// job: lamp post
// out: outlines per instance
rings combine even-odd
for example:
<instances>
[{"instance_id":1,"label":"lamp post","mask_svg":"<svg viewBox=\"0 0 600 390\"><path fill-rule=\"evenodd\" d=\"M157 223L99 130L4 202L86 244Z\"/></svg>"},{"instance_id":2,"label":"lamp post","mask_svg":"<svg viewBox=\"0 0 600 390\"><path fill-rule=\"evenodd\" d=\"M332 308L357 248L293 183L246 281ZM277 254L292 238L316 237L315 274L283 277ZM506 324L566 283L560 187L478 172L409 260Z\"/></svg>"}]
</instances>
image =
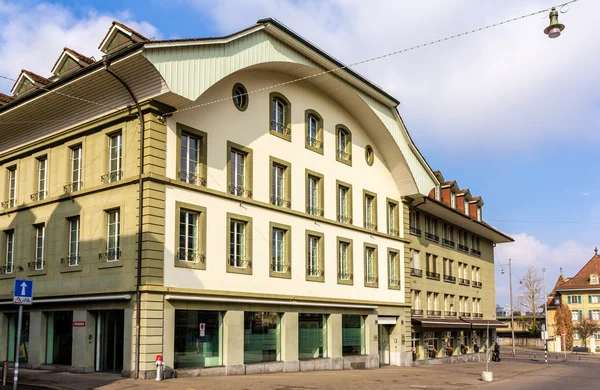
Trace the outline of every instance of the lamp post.
<instances>
[{"instance_id":1,"label":"lamp post","mask_svg":"<svg viewBox=\"0 0 600 390\"><path fill-rule=\"evenodd\" d=\"M565 27L563 24L558 23L558 17L559 13L553 6L549 15L550 22L549 26L544 29L544 33L548 35L549 38L556 38L560 36Z\"/></svg>"},{"instance_id":2,"label":"lamp post","mask_svg":"<svg viewBox=\"0 0 600 390\"><path fill-rule=\"evenodd\" d=\"M548 332L547 311L547 303L546 282L546 268L542 268L542 271L544 279L544 294L545 324L544 334L545 354L545 362L547 365L547 359L548 341L547 343L548 336Z\"/></svg>"},{"instance_id":3,"label":"lamp post","mask_svg":"<svg viewBox=\"0 0 600 390\"><path fill-rule=\"evenodd\" d=\"M509 259L509 274L510 296L510 310L511 318L512 348L512 353L513 359L515 356L515 344L514 323L514 315L513 300L512 279L512 261L513 260ZM504 270L502 268L501 274L504 274Z\"/></svg>"}]
</instances>

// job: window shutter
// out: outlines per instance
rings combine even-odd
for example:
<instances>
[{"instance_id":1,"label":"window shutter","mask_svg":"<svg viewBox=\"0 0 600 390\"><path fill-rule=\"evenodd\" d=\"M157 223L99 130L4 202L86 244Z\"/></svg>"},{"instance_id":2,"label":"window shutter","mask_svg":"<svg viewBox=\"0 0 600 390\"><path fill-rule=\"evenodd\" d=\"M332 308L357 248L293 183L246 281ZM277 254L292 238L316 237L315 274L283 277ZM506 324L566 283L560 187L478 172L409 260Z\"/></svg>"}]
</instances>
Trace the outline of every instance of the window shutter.
<instances>
[{"instance_id":1,"label":"window shutter","mask_svg":"<svg viewBox=\"0 0 600 390\"><path fill-rule=\"evenodd\" d=\"M592 310L588 310L589 319L592 319Z\"/></svg>"},{"instance_id":2,"label":"window shutter","mask_svg":"<svg viewBox=\"0 0 600 390\"><path fill-rule=\"evenodd\" d=\"M582 321L583 320L582 311L583 310L579 310L579 321Z\"/></svg>"},{"instance_id":3,"label":"window shutter","mask_svg":"<svg viewBox=\"0 0 600 390\"><path fill-rule=\"evenodd\" d=\"M581 296L578 296L577 299L578 299L578 303L581 304Z\"/></svg>"},{"instance_id":4,"label":"window shutter","mask_svg":"<svg viewBox=\"0 0 600 390\"><path fill-rule=\"evenodd\" d=\"M592 296L590 295L588 295L588 303L592 303Z\"/></svg>"},{"instance_id":5,"label":"window shutter","mask_svg":"<svg viewBox=\"0 0 600 390\"><path fill-rule=\"evenodd\" d=\"M571 304L571 296L568 296L568 304Z\"/></svg>"}]
</instances>

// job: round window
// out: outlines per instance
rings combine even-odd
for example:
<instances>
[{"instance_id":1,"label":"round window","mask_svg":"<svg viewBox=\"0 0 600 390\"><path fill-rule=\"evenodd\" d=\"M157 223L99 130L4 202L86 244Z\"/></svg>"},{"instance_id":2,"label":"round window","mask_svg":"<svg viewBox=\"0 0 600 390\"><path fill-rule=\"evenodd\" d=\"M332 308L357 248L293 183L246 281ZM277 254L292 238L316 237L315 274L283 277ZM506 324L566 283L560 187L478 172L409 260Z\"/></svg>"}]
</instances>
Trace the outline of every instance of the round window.
<instances>
[{"instance_id":1,"label":"round window","mask_svg":"<svg viewBox=\"0 0 600 390\"><path fill-rule=\"evenodd\" d=\"M372 166L374 161L374 152L372 146L368 145L367 145L365 149L365 157L366 161L369 166Z\"/></svg>"},{"instance_id":2,"label":"round window","mask_svg":"<svg viewBox=\"0 0 600 390\"><path fill-rule=\"evenodd\" d=\"M238 83L234 85L232 92L232 96L234 104L238 110L243 111L247 108L248 104L248 93L245 87L241 84Z\"/></svg>"}]
</instances>

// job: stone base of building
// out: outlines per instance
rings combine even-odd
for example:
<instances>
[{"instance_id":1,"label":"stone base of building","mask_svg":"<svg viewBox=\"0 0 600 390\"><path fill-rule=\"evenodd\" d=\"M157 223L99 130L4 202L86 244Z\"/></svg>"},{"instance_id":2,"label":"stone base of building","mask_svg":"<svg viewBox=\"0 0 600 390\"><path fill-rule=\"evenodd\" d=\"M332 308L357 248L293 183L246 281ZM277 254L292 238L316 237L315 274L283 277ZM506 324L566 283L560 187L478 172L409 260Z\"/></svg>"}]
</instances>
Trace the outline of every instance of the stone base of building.
<instances>
[{"instance_id":1,"label":"stone base of building","mask_svg":"<svg viewBox=\"0 0 600 390\"><path fill-rule=\"evenodd\" d=\"M449 356L432 359L422 360L416 360L412 362L412 366L432 365L439 364L446 364L469 363L475 363L479 362L481 363L485 362L486 354L482 352L479 353L467 354L461 355Z\"/></svg>"}]
</instances>

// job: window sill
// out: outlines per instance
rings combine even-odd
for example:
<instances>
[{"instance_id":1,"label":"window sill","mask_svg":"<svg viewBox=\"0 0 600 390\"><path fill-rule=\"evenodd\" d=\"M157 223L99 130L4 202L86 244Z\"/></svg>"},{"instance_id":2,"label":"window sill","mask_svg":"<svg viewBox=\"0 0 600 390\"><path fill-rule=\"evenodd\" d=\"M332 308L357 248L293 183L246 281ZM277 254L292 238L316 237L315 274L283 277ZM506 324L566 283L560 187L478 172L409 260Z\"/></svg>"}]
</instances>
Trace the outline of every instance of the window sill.
<instances>
[{"instance_id":1,"label":"window sill","mask_svg":"<svg viewBox=\"0 0 600 390\"><path fill-rule=\"evenodd\" d=\"M118 261L114 261L103 263L98 265L98 269L109 269L114 268L123 267L123 265L122 260L116 260Z\"/></svg>"},{"instance_id":2,"label":"window sill","mask_svg":"<svg viewBox=\"0 0 600 390\"><path fill-rule=\"evenodd\" d=\"M350 159L344 159L337 156L337 152L336 154L336 161L337 161L341 163L345 164L349 166L352 166L352 160Z\"/></svg>"},{"instance_id":3,"label":"window sill","mask_svg":"<svg viewBox=\"0 0 600 390\"><path fill-rule=\"evenodd\" d=\"M28 276L31 277L38 276L42 276L47 274L47 270L45 269L41 269L43 270L31 270L28 272Z\"/></svg>"},{"instance_id":4,"label":"window sill","mask_svg":"<svg viewBox=\"0 0 600 390\"><path fill-rule=\"evenodd\" d=\"M252 275L252 267L235 267L227 265L227 267L226 272L229 273L247 275Z\"/></svg>"},{"instance_id":5,"label":"window sill","mask_svg":"<svg viewBox=\"0 0 600 390\"><path fill-rule=\"evenodd\" d=\"M337 282L337 284L346 285L350 285L351 287L354 283L352 279L338 279Z\"/></svg>"},{"instance_id":6,"label":"window sill","mask_svg":"<svg viewBox=\"0 0 600 390\"><path fill-rule=\"evenodd\" d=\"M379 288L379 284L377 282L373 283L369 283L365 282L364 287L371 288Z\"/></svg>"},{"instance_id":7,"label":"window sill","mask_svg":"<svg viewBox=\"0 0 600 390\"><path fill-rule=\"evenodd\" d=\"M325 282L324 274L323 276L313 276L307 275L306 277L306 281L314 282L318 282L323 283Z\"/></svg>"},{"instance_id":8,"label":"window sill","mask_svg":"<svg viewBox=\"0 0 600 390\"><path fill-rule=\"evenodd\" d=\"M174 267L177 268L191 269L200 270L206 270L206 266L205 262L198 261L198 262L187 261L183 261L176 258L174 263Z\"/></svg>"},{"instance_id":9,"label":"window sill","mask_svg":"<svg viewBox=\"0 0 600 390\"><path fill-rule=\"evenodd\" d=\"M323 148L319 148L311 145L307 143L305 143L305 148L319 154L323 155L324 153Z\"/></svg>"},{"instance_id":10,"label":"window sill","mask_svg":"<svg viewBox=\"0 0 600 390\"><path fill-rule=\"evenodd\" d=\"M270 270L269 273L269 277L276 278L287 279L291 279L291 270L283 272L279 272Z\"/></svg>"},{"instance_id":11,"label":"window sill","mask_svg":"<svg viewBox=\"0 0 600 390\"><path fill-rule=\"evenodd\" d=\"M61 273L80 272L84 269L83 268L81 264L74 266L61 266L60 271Z\"/></svg>"},{"instance_id":12,"label":"window sill","mask_svg":"<svg viewBox=\"0 0 600 390\"><path fill-rule=\"evenodd\" d=\"M13 272L9 274L1 274L0 276L0 280L15 279L16 276L14 272Z\"/></svg>"},{"instance_id":13,"label":"window sill","mask_svg":"<svg viewBox=\"0 0 600 390\"><path fill-rule=\"evenodd\" d=\"M397 291L401 290L400 285L388 285L388 289L391 290L399 290Z\"/></svg>"},{"instance_id":14,"label":"window sill","mask_svg":"<svg viewBox=\"0 0 600 390\"><path fill-rule=\"evenodd\" d=\"M286 134L275 131L271 129L268 131L273 135L289 142L291 142L291 131L289 131L289 134Z\"/></svg>"}]
</instances>

